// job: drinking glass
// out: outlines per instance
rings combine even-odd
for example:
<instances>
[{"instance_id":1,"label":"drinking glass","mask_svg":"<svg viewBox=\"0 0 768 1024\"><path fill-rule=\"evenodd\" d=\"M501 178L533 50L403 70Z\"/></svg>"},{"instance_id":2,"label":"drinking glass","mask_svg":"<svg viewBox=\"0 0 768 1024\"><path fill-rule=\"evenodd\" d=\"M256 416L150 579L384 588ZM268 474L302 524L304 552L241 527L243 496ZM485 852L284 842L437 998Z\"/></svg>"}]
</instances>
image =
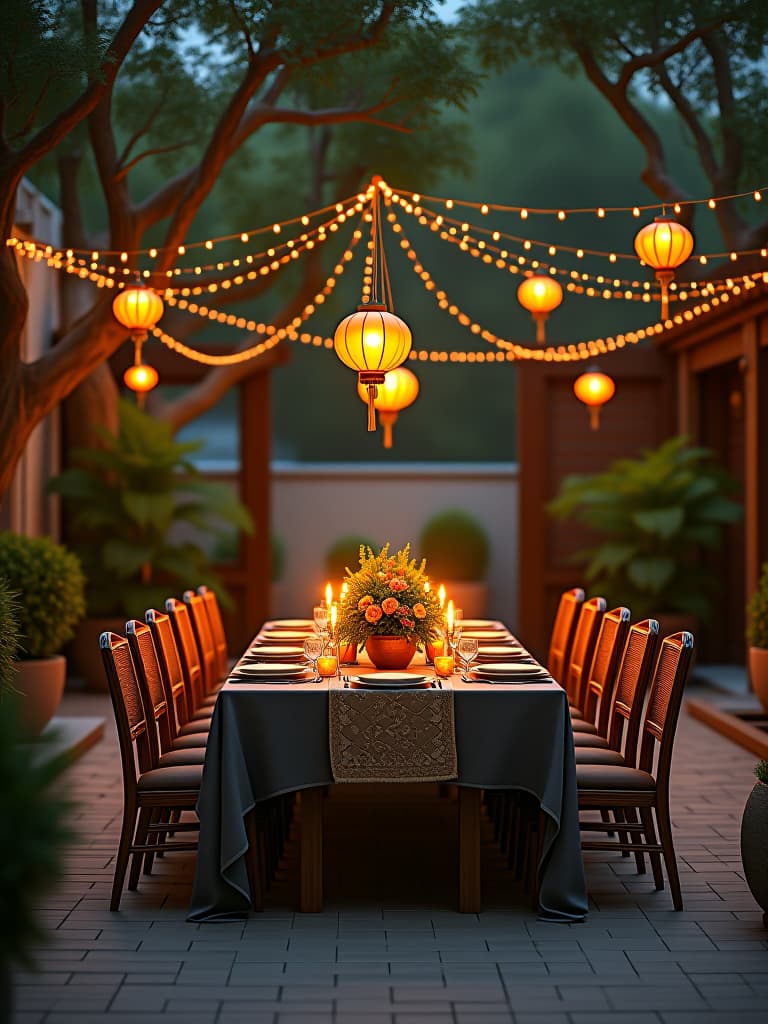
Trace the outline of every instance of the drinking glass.
<instances>
[{"instance_id":1,"label":"drinking glass","mask_svg":"<svg viewBox=\"0 0 768 1024\"><path fill-rule=\"evenodd\" d=\"M310 662L313 670L313 674L317 677L317 660L323 654L325 647L325 642L324 637L318 636L307 637L304 642L304 653L306 657Z\"/></svg>"},{"instance_id":2,"label":"drinking glass","mask_svg":"<svg viewBox=\"0 0 768 1024\"><path fill-rule=\"evenodd\" d=\"M453 631L447 632L447 638L455 659L456 657L457 646L462 636L462 628L458 625L454 625Z\"/></svg>"},{"instance_id":3,"label":"drinking glass","mask_svg":"<svg viewBox=\"0 0 768 1024\"><path fill-rule=\"evenodd\" d=\"M464 674L468 673L471 664L477 656L478 652L478 641L476 638L462 637L458 640L457 651L464 665Z\"/></svg>"},{"instance_id":4,"label":"drinking glass","mask_svg":"<svg viewBox=\"0 0 768 1024\"><path fill-rule=\"evenodd\" d=\"M328 609L323 605L319 606L315 606L313 610L313 615L315 628L320 635L327 633L328 623Z\"/></svg>"}]
</instances>

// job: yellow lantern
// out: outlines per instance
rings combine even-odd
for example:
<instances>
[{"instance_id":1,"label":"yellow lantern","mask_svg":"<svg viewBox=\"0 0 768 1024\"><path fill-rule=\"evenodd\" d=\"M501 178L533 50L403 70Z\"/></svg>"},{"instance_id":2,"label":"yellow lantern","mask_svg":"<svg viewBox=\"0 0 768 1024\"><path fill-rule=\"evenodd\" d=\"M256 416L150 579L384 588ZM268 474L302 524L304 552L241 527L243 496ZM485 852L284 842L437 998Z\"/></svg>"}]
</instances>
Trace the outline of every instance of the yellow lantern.
<instances>
[{"instance_id":1,"label":"yellow lantern","mask_svg":"<svg viewBox=\"0 0 768 1024\"><path fill-rule=\"evenodd\" d=\"M378 394L378 386L384 384L386 373L398 367L408 357L412 342L411 332L407 324L381 304L370 303L359 306L357 311L343 319L336 329L334 336L334 348L337 355L344 364L358 371L358 384L367 389L368 411L368 430L372 432L376 428L374 404Z\"/></svg>"},{"instance_id":2,"label":"yellow lantern","mask_svg":"<svg viewBox=\"0 0 768 1024\"><path fill-rule=\"evenodd\" d=\"M124 382L128 388L140 394L145 393L153 389L157 384L159 380L159 376L157 371L154 367L142 363L138 363L128 368L123 375Z\"/></svg>"},{"instance_id":3,"label":"yellow lantern","mask_svg":"<svg viewBox=\"0 0 768 1024\"><path fill-rule=\"evenodd\" d=\"M374 401L375 409L379 411L379 416L384 428L384 448L392 448L392 428L400 411L412 404L415 400L419 391L419 380L408 368L401 366L386 373L383 384L377 388L378 394ZM365 386L358 382L358 394L363 401L369 401Z\"/></svg>"},{"instance_id":4,"label":"yellow lantern","mask_svg":"<svg viewBox=\"0 0 768 1024\"><path fill-rule=\"evenodd\" d=\"M668 287L674 276L674 270L688 259L694 248L694 238L688 228L671 218L662 216L655 218L654 222L646 225L637 232L634 241L635 250L640 259L655 270L655 275L661 286L661 320L668 319Z\"/></svg>"},{"instance_id":5,"label":"yellow lantern","mask_svg":"<svg viewBox=\"0 0 768 1024\"><path fill-rule=\"evenodd\" d=\"M611 399L615 392L615 383L611 377L599 371L596 366L591 366L575 380L573 387L574 393L577 398L589 407L591 429L596 431L599 427L599 416L601 407Z\"/></svg>"},{"instance_id":6,"label":"yellow lantern","mask_svg":"<svg viewBox=\"0 0 768 1024\"><path fill-rule=\"evenodd\" d=\"M119 292L113 301L112 306L113 314L120 324L128 329L134 342L140 342L146 339L149 328L153 327L162 316L164 311L163 301L155 291L140 284L136 284Z\"/></svg>"},{"instance_id":7,"label":"yellow lantern","mask_svg":"<svg viewBox=\"0 0 768 1024\"><path fill-rule=\"evenodd\" d=\"M520 304L531 313L537 326L536 340L540 343L545 343L545 322L549 313L561 304L563 296L562 288L558 281L549 276L541 275L532 275L524 279L519 286L517 292L517 298Z\"/></svg>"}]
</instances>

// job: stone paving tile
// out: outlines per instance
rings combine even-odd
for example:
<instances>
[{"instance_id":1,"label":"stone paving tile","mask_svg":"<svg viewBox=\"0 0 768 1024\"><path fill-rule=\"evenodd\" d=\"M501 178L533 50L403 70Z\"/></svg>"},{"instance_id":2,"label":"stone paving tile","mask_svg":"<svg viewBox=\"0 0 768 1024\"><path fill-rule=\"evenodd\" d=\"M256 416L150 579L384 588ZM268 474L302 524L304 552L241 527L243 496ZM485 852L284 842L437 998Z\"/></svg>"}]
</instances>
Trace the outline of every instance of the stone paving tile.
<instances>
[{"instance_id":1,"label":"stone paving tile","mask_svg":"<svg viewBox=\"0 0 768 1024\"><path fill-rule=\"evenodd\" d=\"M489 844L484 851L485 910L479 915L458 915L447 905L425 906L411 892L400 905L338 901L316 916L293 914L291 887L278 882L268 910L245 921L195 925L186 921L195 855L179 854L159 860L151 878L141 877L138 893L124 893L119 914L108 912L114 854L121 813L121 779L114 730L68 772L68 786L80 805L76 824L82 843L68 854L65 876L56 891L38 901L50 941L36 951L41 972L17 974L17 1024L156 1024L176 1019L185 1024L544 1024L733 1024L766 1024L768 1016L768 933L740 872L739 845L740 811L752 786L754 758L683 714L677 736L671 788L673 823L685 901L683 913L673 912L668 890L656 894L650 875L637 876L633 859L592 853L585 857L591 907L587 922L562 926L538 921L502 870L503 861ZM92 714L110 714L106 697L90 700Z\"/></svg>"}]
</instances>

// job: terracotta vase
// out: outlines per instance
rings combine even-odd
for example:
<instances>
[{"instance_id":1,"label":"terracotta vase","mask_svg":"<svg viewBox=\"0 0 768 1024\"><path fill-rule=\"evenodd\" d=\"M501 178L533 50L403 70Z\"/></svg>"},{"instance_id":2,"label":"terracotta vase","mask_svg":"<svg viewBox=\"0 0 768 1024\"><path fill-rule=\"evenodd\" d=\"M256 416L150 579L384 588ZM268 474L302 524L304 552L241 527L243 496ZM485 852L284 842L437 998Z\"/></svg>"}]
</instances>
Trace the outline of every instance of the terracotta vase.
<instances>
[{"instance_id":1,"label":"terracotta vase","mask_svg":"<svg viewBox=\"0 0 768 1024\"><path fill-rule=\"evenodd\" d=\"M768 711L768 648L749 647L749 673L752 687L764 710Z\"/></svg>"},{"instance_id":2,"label":"terracotta vase","mask_svg":"<svg viewBox=\"0 0 768 1024\"><path fill-rule=\"evenodd\" d=\"M22 660L15 662L16 674L13 685L18 692L20 719L20 726L27 739L34 739L38 737L55 713L63 695L66 673L66 659L61 655L54 655L47 658Z\"/></svg>"},{"instance_id":3,"label":"terracotta vase","mask_svg":"<svg viewBox=\"0 0 768 1024\"><path fill-rule=\"evenodd\" d=\"M416 652L416 645L405 637L389 635L372 635L366 641L365 648L369 658L376 668L391 670L401 670L408 667Z\"/></svg>"},{"instance_id":4,"label":"terracotta vase","mask_svg":"<svg viewBox=\"0 0 768 1024\"><path fill-rule=\"evenodd\" d=\"M357 644L353 643L341 643L339 646L339 655L341 664L357 664Z\"/></svg>"}]
</instances>

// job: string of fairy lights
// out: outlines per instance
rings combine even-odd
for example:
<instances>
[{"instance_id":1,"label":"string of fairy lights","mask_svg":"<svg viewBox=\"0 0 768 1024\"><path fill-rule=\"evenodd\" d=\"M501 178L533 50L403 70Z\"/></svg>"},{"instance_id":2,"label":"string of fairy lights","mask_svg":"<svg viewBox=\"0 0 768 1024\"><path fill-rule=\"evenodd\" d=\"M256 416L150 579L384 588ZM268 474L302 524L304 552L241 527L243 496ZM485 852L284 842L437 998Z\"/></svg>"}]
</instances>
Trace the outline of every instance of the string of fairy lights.
<instances>
[{"instance_id":1,"label":"string of fairy lights","mask_svg":"<svg viewBox=\"0 0 768 1024\"><path fill-rule=\"evenodd\" d=\"M369 429L375 429L374 409L389 417L397 414L395 389L388 378L409 373L404 363L465 364L526 361L579 363L633 345L700 318L744 292L768 284L768 268L735 276L727 266L745 257L768 260L768 248L693 253L694 236L676 216L699 207L714 211L722 202L761 203L764 189L670 203L564 208L531 207L426 195L393 188L376 175L363 191L344 200L282 221L177 246L130 250L59 248L37 240L12 236L5 242L18 256L91 282L99 289L114 290L113 314L129 331L135 347L134 363L124 378L140 399L159 382L157 371L144 362L142 346L149 334L180 356L211 367L232 366L259 358L284 341L335 351L342 362L358 371L360 392L369 404ZM537 345L499 336L449 297L419 256L397 212L419 232L425 231L474 261L518 279L517 299L535 321ZM350 238L320 290L291 320L277 326L219 308L232 292L276 275L322 246L353 222ZM414 347L409 326L394 313L384 237L385 229L437 306L468 332L483 347L453 350ZM549 314L561 304L565 293L593 299L661 303L661 317L643 328L567 344L547 344L544 325ZM530 231L532 221L564 222L571 217L605 219L617 215L655 218L635 232L633 253L541 239ZM330 297L368 230L363 263L360 307L338 325L333 338L304 330L305 324ZM159 325L165 306L247 334L243 344L218 355L179 341ZM613 394L613 382L603 373L590 374L611 383L593 387L582 373L574 390L592 409L592 426L598 425L595 411ZM702 267L723 266L706 280L674 281L675 269L692 259ZM614 272L629 261L654 270L654 280ZM577 266L585 258L606 263L605 273ZM159 272L155 262L171 257L175 265ZM527 233L510 230L509 217L517 218ZM408 382L408 405L419 389ZM201 262L180 262L199 253Z\"/></svg>"}]
</instances>

